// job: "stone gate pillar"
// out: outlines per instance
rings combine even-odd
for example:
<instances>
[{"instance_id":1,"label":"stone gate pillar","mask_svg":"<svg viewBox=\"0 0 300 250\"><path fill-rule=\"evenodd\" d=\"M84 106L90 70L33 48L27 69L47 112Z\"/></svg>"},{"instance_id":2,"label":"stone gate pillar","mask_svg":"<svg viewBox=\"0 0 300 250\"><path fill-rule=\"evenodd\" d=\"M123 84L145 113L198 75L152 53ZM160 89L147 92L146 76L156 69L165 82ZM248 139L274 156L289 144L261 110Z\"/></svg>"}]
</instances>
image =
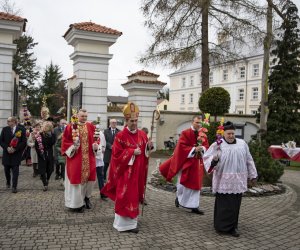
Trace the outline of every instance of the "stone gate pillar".
<instances>
[{"instance_id":1,"label":"stone gate pillar","mask_svg":"<svg viewBox=\"0 0 300 250\"><path fill-rule=\"evenodd\" d=\"M81 94L80 98L81 103L81 107L87 109L89 113L88 120L96 120L98 114L101 114L101 122L102 126L106 126L107 122L107 99L108 77L108 69L109 61L112 57L112 54L109 54L109 47L115 43L117 39L122 33L116 30L109 28L90 22L79 23L71 24L68 30L63 36L68 43L74 47L74 52L69 56L73 62L74 75L68 83L68 91L69 95L80 88ZM70 103L68 103L68 117L70 117ZM68 100L72 103L72 96L68 96Z\"/></svg>"},{"instance_id":2,"label":"stone gate pillar","mask_svg":"<svg viewBox=\"0 0 300 250\"><path fill-rule=\"evenodd\" d=\"M13 70L12 69L13 56L16 50L17 45L13 43L14 40L20 37L22 33L25 29L27 20L21 17L1 12L0 13L0 128L1 128L7 125L6 121L8 117L13 115L17 115L17 110L13 111L14 107L17 107L18 95L18 87L14 80L15 79Z\"/></svg>"},{"instance_id":3,"label":"stone gate pillar","mask_svg":"<svg viewBox=\"0 0 300 250\"><path fill-rule=\"evenodd\" d=\"M142 70L128 76L128 81L122 85L125 90L129 93L128 97L128 101L131 101L138 105L140 110L139 121L138 127L140 128L144 127L148 128L149 132L148 136L150 136L151 130L150 132L153 112L157 106L157 92L163 88L167 84L156 79L160 76L159 75L149 72ZM154 129L152 137L154 143L156 146L156 124L158 121L154 123Z\"/></svg>"}]
</instances>

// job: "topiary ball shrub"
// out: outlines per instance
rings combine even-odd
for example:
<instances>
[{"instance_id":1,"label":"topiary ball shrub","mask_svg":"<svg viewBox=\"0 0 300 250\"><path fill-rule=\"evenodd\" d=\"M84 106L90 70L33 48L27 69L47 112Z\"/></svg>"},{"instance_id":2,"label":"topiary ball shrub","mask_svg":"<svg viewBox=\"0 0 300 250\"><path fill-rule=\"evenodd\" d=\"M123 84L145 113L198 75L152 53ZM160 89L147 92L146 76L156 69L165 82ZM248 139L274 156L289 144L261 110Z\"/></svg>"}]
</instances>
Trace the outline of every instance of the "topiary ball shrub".
<instances>
[{"instance_id":1,"label":"topiary ball shrub","mask_svg":"<svg viewBox=\"0 0 300 250\"><path fill-rule=\"evenodd\" d=\"M199 99L199 108L202 112L203 113L209 113L216 118L219 115L223 115L229 111L230 105L230 94L224 88L220 87L212 87L203 92L203 93Z\"/></svg>"},{"instance_id":2,"label":"topiary ball shrub","mask_svg":"<svg viewBox=\"0 0 300 250\"><path fill-rule=\"evenodd\" d=\"M276 183L284 173L284 166L277 161L273 159L268 151L268 146L266 142L262 140L260 144L258 140L252 140L249 144L249 146L250 152L254 160L258 173L258 181L263 182L272 183Z\"/></svg>"}]
</instances>

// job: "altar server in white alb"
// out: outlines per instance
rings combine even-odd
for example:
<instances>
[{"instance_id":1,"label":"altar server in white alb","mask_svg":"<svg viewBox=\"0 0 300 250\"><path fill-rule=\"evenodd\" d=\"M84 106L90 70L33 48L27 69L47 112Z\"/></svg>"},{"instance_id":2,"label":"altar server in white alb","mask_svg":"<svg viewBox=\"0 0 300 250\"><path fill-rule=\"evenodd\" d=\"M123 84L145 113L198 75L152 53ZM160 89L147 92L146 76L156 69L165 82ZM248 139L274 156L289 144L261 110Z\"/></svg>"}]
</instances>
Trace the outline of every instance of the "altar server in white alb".
<instances>
[{"instance_id":1,"label":"altar server in white alb","mask_svg":"<svg viewBox=\"0 0 300 250\"><path fill-rule=\"evenodd\" d=\"M220 146L215 141L203 156L205 168L208 172L213 172L212 190L216 195L214 213L214 226L216 231L220 233L228 233L235 237L239 237L238 226L238 220L240 207L243 193L247 190L247 181L250 180L254 184L257 177L257 171L252 157L249 151L248 146L244 140L235 138L235 128L232 122L227 121L224 125L224 135Z\"/></svg>"}]
</instances>

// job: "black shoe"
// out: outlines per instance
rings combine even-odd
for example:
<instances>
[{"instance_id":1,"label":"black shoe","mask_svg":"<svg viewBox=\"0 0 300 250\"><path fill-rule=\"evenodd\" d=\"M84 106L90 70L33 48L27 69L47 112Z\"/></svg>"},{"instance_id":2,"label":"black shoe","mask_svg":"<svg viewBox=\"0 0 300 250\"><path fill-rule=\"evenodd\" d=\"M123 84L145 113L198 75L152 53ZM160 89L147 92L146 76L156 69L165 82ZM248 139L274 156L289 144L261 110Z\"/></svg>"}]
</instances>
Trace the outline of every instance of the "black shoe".
<instances>
[{"instance_id":1,"label":"black shoe","mask_svg":"<svg viewBox=\"0 0 300 250\"><path fill-rule=\"evenodd\" d=\"M176 196L175 202L175 206L178 207L179 207L179 202L177 197Z\"/></svg>"},{"instance_id":2,"label":"black shoe","mask_svg":"<svg viewBox=\"0 0 300 250\"><path fill-rule=\"evenodd\" d=\"M133 228L135 229L128 230L123 232L128 232L137 234L139 231L139 229L137 228Z\"/></svg>"},{"instance_id":3,"label":"black shoe","mask_svg":"<svg viewBox=\"0 0 300 250\"><path fill-rule=\"evenodd\" d=\"M58 173L55 177L55 180L59 180L59 176Z\"/></svg>"},{"instance_id":4,"label":"black shoe","mask_svg":"<svg viewBox=\"0 0 300 250\"><path fill-rule=\"evenodd\" d=\"M92 207L92 205L89 198L85 197L84 201L85 199L85 208L87 209L91 209Z\"/></svg>"},{"instance_id":5,"label":"black shoe","mask_svg":"<svg viewBox=\"0 0 300 250\"><path fill-rule=\"evenodd\" d=\"M194 208L190 211L193 213L199 214L200 215L204 215L204 212L203 211L198 209L199 208Z\"/></svg>"},{"instance_id":6,"label":"black shoe","mask_svg":"<svg viewBox=\"0 0 300 250\"><path fill-rule=\"evenodd\" d=\"M12 189L12 193L17 193L17 188L13 187Z\"/></svg>"},{"instance_id":7,"label":"black shoe","mask_svg":"<svg viewBox=\"0 0 300 250\"><path fill-rule=\"evenodd\" d=\"M46 191L48 191L48 186L44 186L43 189L44 193Z\"/></svg>"},{"instance_id":8,"label":"black shoe","mask_svg":"<svg viewBox=\"0 0 300 250\"><path fill-rule=\"evenodd\" d=\"M83 206L79 208L72 209L73 212L78 213L83 213L84 211L84 207L86 206Z\"/></svg>"},{"instance_id":9,"label":"black shoe","mask_svg":"<svg viewBox=\"0 0 300 250\"><path fill-rule=\"evenodd\" d=\"M239 237L240 235L237 229L233 229L230 233L233 237Z\"/></svg>"},{"instance_id":10,"label":"black shoe","mask_svg":"<svg viewBox=\"0 0 300 250\"><path fill-rule=\"evenodd\" d=\"M106 196L102 194L100 194L100 196L101 200L106 201L107 201L107 196Z\"/></svg>"}]
</instances>

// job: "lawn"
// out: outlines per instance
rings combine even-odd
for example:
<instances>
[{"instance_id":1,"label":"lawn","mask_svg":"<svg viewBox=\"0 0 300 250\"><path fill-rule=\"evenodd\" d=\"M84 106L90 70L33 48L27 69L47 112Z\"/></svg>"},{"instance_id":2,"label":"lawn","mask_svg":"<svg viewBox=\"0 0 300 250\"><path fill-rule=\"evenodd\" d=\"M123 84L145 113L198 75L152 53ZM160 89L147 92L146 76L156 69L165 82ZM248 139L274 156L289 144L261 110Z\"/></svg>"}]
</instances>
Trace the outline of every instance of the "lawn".
<instances>
[{"instance_id":1,"label":"lawn","mask_svg":"<svg viewBox=\"0 0 300 250\"><path fill-rule=\"evenodd\" d=\"M300 171L300 162L292 161L290 161L290 165L286 167L284 168L288 170L293 170Z\"/></svg>"}]
</instances>

